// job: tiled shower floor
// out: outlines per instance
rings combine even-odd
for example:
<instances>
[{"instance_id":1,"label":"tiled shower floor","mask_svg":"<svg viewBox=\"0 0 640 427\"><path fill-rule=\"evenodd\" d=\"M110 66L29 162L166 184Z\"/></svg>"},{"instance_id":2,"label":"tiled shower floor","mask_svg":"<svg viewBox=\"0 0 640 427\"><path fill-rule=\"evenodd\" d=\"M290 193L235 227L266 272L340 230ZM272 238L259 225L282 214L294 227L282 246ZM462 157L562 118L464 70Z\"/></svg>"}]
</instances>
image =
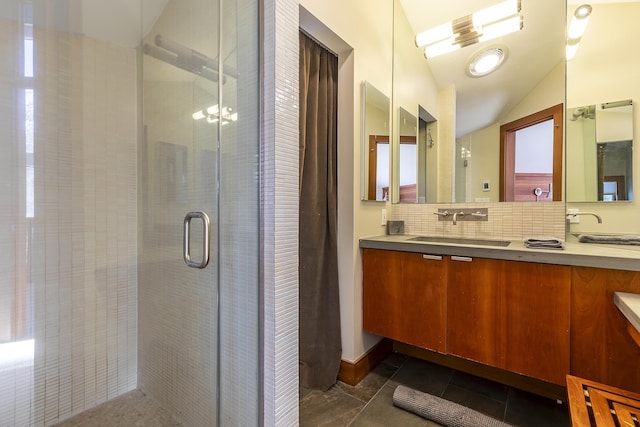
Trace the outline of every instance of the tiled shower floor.
<instances>
[{"instance_id":1,"label":"tiled shower floor","mask_svg":"<svg viewBox=\"0 0 640 427\"><path fill-rule=\"evenodd\" d=\"M148 397L138 390L134 390L73 417L63 422L56 425L56 427L149 427L177 427L181 425L174 420L170 413L158 405L155 401Z\"/></svg>"}]
</instances>

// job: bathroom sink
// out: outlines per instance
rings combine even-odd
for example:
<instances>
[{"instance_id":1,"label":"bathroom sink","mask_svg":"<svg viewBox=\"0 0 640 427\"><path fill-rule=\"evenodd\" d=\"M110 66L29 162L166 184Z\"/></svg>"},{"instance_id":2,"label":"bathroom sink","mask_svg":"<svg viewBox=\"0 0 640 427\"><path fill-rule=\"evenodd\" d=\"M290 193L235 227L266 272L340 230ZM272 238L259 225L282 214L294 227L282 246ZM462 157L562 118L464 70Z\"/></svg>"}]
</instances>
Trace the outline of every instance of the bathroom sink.
<instances>
[{"instance_id":1,"label":"bathroom sink","mask_svg":"<svg viewBox=\"0 0 640 427\"><path fill-rule=\"evenodd\" d=\"M510 245L510 241L491 240L483 239L454 238L445 237L425 236L419 236L407 240L416 241L439 243L466 244L472 245L489 246L498 246L505 247Z\"/></svg>"}]
</instances>

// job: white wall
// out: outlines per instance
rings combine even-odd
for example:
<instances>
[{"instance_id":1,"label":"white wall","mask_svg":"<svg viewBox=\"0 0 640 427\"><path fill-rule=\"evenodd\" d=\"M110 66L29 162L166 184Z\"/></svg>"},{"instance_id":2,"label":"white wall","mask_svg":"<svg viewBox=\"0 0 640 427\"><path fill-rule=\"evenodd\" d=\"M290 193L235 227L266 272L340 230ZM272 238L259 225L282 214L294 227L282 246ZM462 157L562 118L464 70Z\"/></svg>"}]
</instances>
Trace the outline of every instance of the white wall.
<instances>
[{"instance_id":1,"label":"white wall","mask_svg":"<svg viewBox=\"0 0 640 427\"><path fill-rule=\"evenodd\" d=\"M567 65L567 106L570 108L604 102L632 99L634 103L634 131L636 148L633 161L634 171L634 188L640 188L640 158L637 148L640 125L640 112L638 106L640 99L640 86L637 81L640 70L640 60L634 38L629 36L629 28L635 28L640 17L640 1L631 3L593 4L593 11L586 31L576 55ZM640 233L640 223L637 219L640 203L637 193L634 201L613 203L568 203L567 208L578 208L584 211L594 211L602 216L603 224L597 224L594 218L581 217L581 224L571 224L571 232L601 232Z\"/></svg>"},{"instance_id":2,"label":"white wall","mask_svg":"<svg viewBox=\"0 0 640 427\"><path fill-rule=\"evenodd\" d=\"M537 112L555 105L561 104L565 102L565 62L561 61L551 71L522 101L502 117L499 121L502 125Z\"/></svg>"},{"instance_id":3,"label":"white wall","mask_svg":"<svg viewBox=\"0 0 640 427\"><path fill-rule=\"evenodd\" d=\"M473 202L477 198L489 198L489 202L499 202L499 132L500 124L497 123L474 132L458 139L457 143L464 146L470 153L467 158L467 165L464 176L465 178L465 199L461 200L456 196L457 201ZM488 181L490 185L490 191L486 192L482 191L482 181Z\"/></svg>"}]
</instances>

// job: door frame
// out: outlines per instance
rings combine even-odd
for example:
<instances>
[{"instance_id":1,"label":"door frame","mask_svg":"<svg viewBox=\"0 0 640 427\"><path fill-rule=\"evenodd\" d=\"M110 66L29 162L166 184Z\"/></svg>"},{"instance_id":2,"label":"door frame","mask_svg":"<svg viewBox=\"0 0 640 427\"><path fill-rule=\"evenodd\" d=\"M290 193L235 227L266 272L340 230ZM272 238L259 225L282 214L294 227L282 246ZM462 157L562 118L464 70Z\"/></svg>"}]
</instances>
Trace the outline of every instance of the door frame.
<instances>
[{"instance_id":1,"label":"door frame","mask_svg":"<svg viewBox=\"0 0 640 427\"><path fill-rule=\"evenodd\" d=\"M369 135L369 162L368 166L369 170L368 177L368 187L367 194L368 192L367 200L376 200L377 167L377 144L389 144L389 135Z\"/></svg>"},{"instance_id":2,"label":"door frame","mask_svg":"<svg viewBox=\"0 0 640 427\"><path fill-rule=\"evenodd\" d=\"M556 105L500 126L500 178L499 201L513 201L514 189L514 181L506 178L515 176L515 135L516 131L550 120L554 121L553 144L553 156L552 177L553 192L552 201L562 201L562 186L563 178L562 174L563 152L563 128L564 106L563 103Z\"/></svg>"}]
</instances>

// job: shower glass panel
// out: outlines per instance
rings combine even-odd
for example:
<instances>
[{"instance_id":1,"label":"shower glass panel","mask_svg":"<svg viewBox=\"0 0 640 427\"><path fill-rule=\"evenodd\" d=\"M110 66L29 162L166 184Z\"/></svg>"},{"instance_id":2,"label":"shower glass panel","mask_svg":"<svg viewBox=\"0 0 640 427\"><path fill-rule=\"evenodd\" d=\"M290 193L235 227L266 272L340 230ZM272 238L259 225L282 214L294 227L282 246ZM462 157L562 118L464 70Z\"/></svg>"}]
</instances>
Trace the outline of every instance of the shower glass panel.
<instances>
[{"instance_id":1,"label":"shower glass panel","mask_svg":"<svg viewBox=\"0 0 640 427\"><path fill-rule=\"evenodd\" d=\"M0 3L0 215L0 426L49 426L140 387L186 426L209 425L258 425L260 421L259 298L259 133L258 2L235 0L117 0L5 0ZM205 269L189 268L183 260L183 221L187 212L206 212L211 224L210 260ZM203 257L202 220L191 221L190 258L199 262Z\"/></svg>"},{"instance_id":2,"label":"shower glass panel","mask_svg":"<svg viewBox=\"0 0 640 427\"><path fill-rule=\"evenodd\" d=\"M259 421L259 255L258 34L258 2L237 0L169 0L144 37L142 48L142 135L139 152L139 192L141 204L139 254L139 384L143 390L161 402L188 425L257 425ZM203 212L210 220L210 260L206 268L190 268L182 261L183 219L188 212ZM190 230L190 253L196 264L203 260L202 221L192 220ZM142 18L157 11L144 9Z\"/></svg>"}]
</instances>

